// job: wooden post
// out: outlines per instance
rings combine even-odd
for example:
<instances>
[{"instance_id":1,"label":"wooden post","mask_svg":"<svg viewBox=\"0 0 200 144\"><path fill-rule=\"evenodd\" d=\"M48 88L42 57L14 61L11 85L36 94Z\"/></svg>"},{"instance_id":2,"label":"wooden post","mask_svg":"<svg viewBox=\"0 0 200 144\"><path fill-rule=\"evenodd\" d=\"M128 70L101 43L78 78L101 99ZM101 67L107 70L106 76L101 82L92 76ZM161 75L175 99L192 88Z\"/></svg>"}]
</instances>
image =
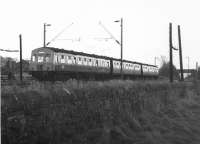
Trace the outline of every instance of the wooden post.
<instances>
[{"instance_id":1,"label":"wooden post","mask_svg":"<svg viewBox=\"0 0 200 144\"><path fill-rule=\"evenodd\" d=\"M188 73L187 76L189 76L189 66L190 60L189 56L185 57L188 59L188 69L187 67L188 71L187 69Z\"/></svg>"},{"instance_id":2,"label":"wooden post","mask_svg":"<svg viewBox=\"0 0 200 144\"><path fill-rule=\"evenodd\" d=\"M47 44L49 44L48 42L46 45L46 28L47 26L51 26L51 24L48 24L44 23L43 28L43 47L46 47Z\"/></svg>"},{"instance_id":3,"label":"wooden post","mask_svg":"<svg viewBox=\"0 0 200 144\"><path fill-rule=\"evenodd\" d=\"M121 79L123 79L123 20L121 17Z\"/></svg>"},{"instance_id":4,"label":"wooden post","mask_svg":"<svg viewBox=\"0 0 200 144\"><path fill-rule=\"evenodd\" d=\"M180 65L181 79L181 81L184 81L183 71L183 67L182 56L182 49L181 38L180 25L178 25L178 34L179 48L179 53Z\"/></svg>"},{"instance_id":5,"label":"wooden post","mask_svg":"<svg viewBox=\"0 0 200 144\"><path fill-rule=\"evenodd\" d=\"M20 81L22 81L22 37L20 33L19 37L20 41Z\"/></svg>"},{"instance_id":6,"label":"wooden post","mask_svg":"<svg viewBox=\"0 0 200 144\"><path fill-rule=\"evenodd\" d=\"M44 29L43 36L43 47L46 47L46 23L44 23L44 26L43 31Z\"/></svg>"},{"instance_id":7,"label":"wooden post","mask_svg":"<svg viewBox=\"0 0 200 144\"><path fill-rule=\"evenodd\" d=\"M172 47L173 49L172 40L172 23L169 23L169 49L170 53L169 54L170 58L169 69L170 77L169 75L170 79L171 84L173 81L173 60Z\"/></svg>"}]
</instances>

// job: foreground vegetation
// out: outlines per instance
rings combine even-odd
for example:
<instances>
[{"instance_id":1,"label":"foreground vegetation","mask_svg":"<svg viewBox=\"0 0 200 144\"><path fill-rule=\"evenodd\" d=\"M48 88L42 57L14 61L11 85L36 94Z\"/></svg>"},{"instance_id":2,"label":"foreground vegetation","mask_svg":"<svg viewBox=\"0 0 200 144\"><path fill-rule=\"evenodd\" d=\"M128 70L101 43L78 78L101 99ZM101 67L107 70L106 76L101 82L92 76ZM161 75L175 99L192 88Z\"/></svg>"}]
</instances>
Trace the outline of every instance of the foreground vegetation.
<instances>
[{"instance_id":1,"label":"foreground vegetation","mask_svg":"<svg viewBox=\"0 0 200 144\"><path fill-rule=\"evenodd\" d=\"M145 82L119 81L115 80L106 82L90 82L74 81L72 80L65 83L41 83L35 82L28 86L21 87L16 85L2 87L2 103L1 107L2 115L2 128L1 132L2 138L2 143L16 144L25 143L33 144L37 143L46 144L200 144L200 83L178 83L170 84L166 82Z\"/></svg>"}]
</instances>

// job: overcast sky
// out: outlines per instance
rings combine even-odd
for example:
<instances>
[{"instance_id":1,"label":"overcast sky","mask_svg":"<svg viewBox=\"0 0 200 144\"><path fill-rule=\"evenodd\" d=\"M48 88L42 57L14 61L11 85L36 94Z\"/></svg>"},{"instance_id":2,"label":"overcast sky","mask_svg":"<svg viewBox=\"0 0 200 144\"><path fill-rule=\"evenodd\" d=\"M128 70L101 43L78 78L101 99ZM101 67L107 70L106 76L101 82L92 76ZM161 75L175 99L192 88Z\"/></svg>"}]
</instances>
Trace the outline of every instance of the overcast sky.
<instances>
[{"instance_id":1,"label":"overcast sky","mask_svg":"<svg viewBox=\"0 0 200 144\"><path fill-rule=\"evenodd\" d=\"M99 24L100 20L105 26L116 38L120 40L120 23L113 22L123 17L124 23L124 59L153 64L154 64L154 57L158 57L165 56L168 60L169 54L169 22L173 22L173 43L175 47L178 47L177 25L181 25L182 42L183 54L184 68L188 68L188 61L186 57L190 56L190 68L194 68L197 60L200 66L200 18L200 2L197 0L1 0L0 5L0 16L1 20L0 27L0 48L14 50L19 48L19 34L22 34L23 42L23 58L30 59L31 51L43 45L43 24L44 22L52 24L47 29L47 42L53 38L62 30L73 22L73 24L67 29L54 41L49 46L102 55L120 58L120 46L113 40L98 39L101 38L109 38L110 36ZM19 53L12 53L0 52L1 56L8 56L19 59ZM177 67L179 67L178 52L174 52L174 62ZM62 40L64 39L73 39L71 40ZM156 63L160 63L158 59Z\"/></svg>"}]
</instances>

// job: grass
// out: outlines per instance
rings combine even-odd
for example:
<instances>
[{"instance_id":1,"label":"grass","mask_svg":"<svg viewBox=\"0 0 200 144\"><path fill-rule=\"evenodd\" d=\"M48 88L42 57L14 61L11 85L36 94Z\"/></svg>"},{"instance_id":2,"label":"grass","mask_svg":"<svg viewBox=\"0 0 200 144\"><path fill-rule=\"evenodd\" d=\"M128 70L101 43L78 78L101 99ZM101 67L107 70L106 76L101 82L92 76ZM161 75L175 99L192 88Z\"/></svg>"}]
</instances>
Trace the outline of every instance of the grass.
<instances>
[{"instance_id":1,"label":"grass","mask_svg":"<svg viewBox=\"0 0 200 144\"><path fill-rule=\"evenodd\" d=\"M73 144L122 144L126 143L147 144L192 144L196 144L200 143L200 94L199 96L200 86L199 82L191 83L178 83L170 84L166 82L153 81L143 82L124 81L116 80L101 82L88 82L71 80L64 83L59 82L51 83L43 83L35 82L28 86L22 86L15 85L2 87L2 103L1 107L2 111L2 143L30 143Z\"/></svg>"}]
</instances>

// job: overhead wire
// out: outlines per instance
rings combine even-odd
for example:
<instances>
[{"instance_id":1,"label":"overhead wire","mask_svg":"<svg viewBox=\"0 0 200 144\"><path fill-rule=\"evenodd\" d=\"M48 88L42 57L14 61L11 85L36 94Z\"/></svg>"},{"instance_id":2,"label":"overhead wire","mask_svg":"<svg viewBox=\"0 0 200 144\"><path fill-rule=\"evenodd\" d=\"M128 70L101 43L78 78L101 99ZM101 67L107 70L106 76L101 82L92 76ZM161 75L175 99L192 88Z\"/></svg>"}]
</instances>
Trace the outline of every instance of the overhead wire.
<instances>
[{"instance_id":1,"label":"overhead wire","mask_svg":"<svg viewBox=\"0 0 200 144\"><path fill-rule=\"evenodd\" d=\"M0 49L0 51L11 52L19 52L19 50L10 50L4 49Z\"/></svg>"},{"instance_id":2,"label":"overhead wire","mask_svg":"<svg viewBox=\"0 0 200 144\"><path fill-rule=\"evenodd\" d=\"M120 45L120 43L113 35L102 23L103 22L99 21L99 25L101 25L101 26L111 37L112 38Z\"/></svg>"},{"instance_id":3,"label":"overhead wire","mask_svg":"<svg viewBox=\"0 0 200 144\"><path fill-rule=\"evenodd\" d=\"M71 24L66 26L63 30L56 35L53 39L49 41L46 45L48 45L52 42L56 40L63 32L74 24L75 23L71 23Z\"/></svg>"}]
</instances>

